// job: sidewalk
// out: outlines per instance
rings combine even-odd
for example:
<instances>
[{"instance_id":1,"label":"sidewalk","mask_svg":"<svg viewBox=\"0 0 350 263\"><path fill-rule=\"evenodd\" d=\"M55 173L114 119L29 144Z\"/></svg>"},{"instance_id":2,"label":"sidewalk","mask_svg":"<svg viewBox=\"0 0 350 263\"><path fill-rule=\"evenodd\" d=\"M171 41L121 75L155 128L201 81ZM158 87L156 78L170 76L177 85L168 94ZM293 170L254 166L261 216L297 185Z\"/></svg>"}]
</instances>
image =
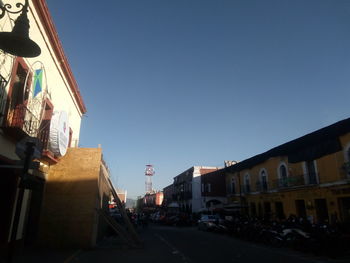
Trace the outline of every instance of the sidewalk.
<instances>
[{"instance_id":1,"label":"sidewalk","mask_svg":"<svg viewBox=\"0 0 350 263\"><path fill-rule=\"evenodd\" d=\"M74 256L78 254L81 250L75 249L58 249L36 248L24 248L20 253L16 255L14 259L14 263L68 263Z\"/></svg>"}]
</instances>

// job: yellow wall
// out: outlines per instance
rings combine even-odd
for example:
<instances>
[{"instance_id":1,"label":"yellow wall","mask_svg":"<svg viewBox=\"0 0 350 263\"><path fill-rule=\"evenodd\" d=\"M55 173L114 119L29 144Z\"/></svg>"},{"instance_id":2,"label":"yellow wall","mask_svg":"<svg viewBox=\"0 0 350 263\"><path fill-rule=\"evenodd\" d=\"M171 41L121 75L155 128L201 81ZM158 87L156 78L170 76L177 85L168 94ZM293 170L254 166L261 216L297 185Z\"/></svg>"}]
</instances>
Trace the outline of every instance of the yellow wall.
<instances>
[{"instance_id":1,"label":"yellow wall","mask_svg":"<svg viewBox=\"0 0 350 263\"><path fill-rule=\"evenodd\" d=\"M270 202L273 214L275 211L275 202L282 202L285 215L296 214L296 205L295 200L304 200L307 208L306 211L307 216L312 216L316 222L317 216L315 205L315 199L325 199L327 205L329 218L336 213L339 220L341 216L340 198L350 197L350 178L346 178L346 174L342 168L344 162L344 150L324 156L316 160L316 167L319 177L319 185L304 185L286 188L276 188L276 181L278 178L278 168L282 161L288 166L288 176L302 176L304 173L304 162L294 163L288 163L288 159L282 156L272 158L249 169L242 170L238 172L226 174L226 183L230 186L232 177L236 177L236 195L228 194L229 203L233 203L240 200L240 195L238 176L239 173L241 186L244 186L244 177L248 172L250 175L250 184L251 194L242 193L242 199L247 204L255 203L257 210L259 202L263 207L263 202ZM259 173L263 167L266 169L268 175L269 189L267 193L257 192L256 183L259 179ZM349 146L350 142L350 133L339 138L343 148Z\"/></svg>"},{"instance_id":2,"label":"yellow wall","mask_svg":"<svg viewBox=\"0 0 350 263\"><path fill-rule=\"evenodd\" d=\"M96 208L101 208L101 200L107 195L108 188L103 180L99 179L100 175L102 152L100 148L69 148L67 153L58 163L50 168L48 177L45 188L44 202L41 219L40 230L40 244L53 247L72 247L87 248L95 245L99 229L101 229L99 219L96 212Z\"/></svg>"}]
</instances>

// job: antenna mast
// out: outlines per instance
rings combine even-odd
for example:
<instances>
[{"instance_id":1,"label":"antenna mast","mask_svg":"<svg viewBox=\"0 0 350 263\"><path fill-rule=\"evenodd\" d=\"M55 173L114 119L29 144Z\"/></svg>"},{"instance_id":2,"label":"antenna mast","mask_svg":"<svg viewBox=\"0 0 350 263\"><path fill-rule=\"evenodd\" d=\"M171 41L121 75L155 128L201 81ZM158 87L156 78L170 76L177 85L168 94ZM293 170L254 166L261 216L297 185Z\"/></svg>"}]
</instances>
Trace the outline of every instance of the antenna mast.
<instances>
[{"instance_id":1,"label":"antenna mast","mask_svg":"<svg viewBox=\"0 0 350 263\"><path fill-rule=\"evenodd\" d=\"M152 191L152 182L151 178L155 173L153 165L149 164L147 166L146 164L145 175L146 176L145 187L146 193L151 193Z\"/></svg>"}]
</instances>

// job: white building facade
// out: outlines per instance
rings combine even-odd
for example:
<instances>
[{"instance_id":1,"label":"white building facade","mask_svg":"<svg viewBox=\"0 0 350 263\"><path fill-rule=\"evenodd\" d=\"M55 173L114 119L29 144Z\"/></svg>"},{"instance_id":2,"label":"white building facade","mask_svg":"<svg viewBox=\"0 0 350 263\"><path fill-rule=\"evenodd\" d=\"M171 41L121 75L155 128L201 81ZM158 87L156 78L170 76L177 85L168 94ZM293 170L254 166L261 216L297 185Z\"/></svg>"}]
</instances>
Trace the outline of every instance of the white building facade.
<instances>
[{"instance_id":1,"label":"white building facade","mask_svg":"<svg viewBox=\"0 0 350 263\"><path fill-rule=\"evenodd\" d=\"M50 166L55 165L66 152L68 147L78 147L79 141L81 119L86 110L83 100L59 39L45 0L30 0L27 14L30 24L29 37L41 47L41 54L33 58L16 57L0 50L0 172L2 176L2 182L0 187L2 207L4 207L0 234L1 253L4 254L13 236L16 236L16 240L21 240L28 234L29 239L34 237L36 227L39 223L35 213L39 213L45 181L50 171ZM23 176L21 166L15 166L20 159L20 155L16 154L21 143L25 146L26 141L35 142L37 150L41 154L35 158L40 162L40 166L29 170L30 180L23 186ZM18 15L6 13L0 21L0 32L11 32ZM13 12L16 8L16 3L24 1L3 0L3 4L11 4ZM20 217L18 226L14 226L16 210L20 210ZM23 200L18 200L18 193L24 188ZM21 152L24 157L26 148L24 147ZM28 223L33 227L30 231L27 227ZM23 205L15 205L19 202Z\"/></svg>"}]
</instances>

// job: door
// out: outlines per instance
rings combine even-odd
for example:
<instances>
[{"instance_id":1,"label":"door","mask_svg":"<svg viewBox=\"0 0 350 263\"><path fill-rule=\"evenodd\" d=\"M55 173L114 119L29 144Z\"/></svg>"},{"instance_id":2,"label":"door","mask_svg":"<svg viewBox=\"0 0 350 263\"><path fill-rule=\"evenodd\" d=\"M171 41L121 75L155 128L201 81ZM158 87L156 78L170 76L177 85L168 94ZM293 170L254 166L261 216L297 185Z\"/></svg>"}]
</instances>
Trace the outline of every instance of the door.
<instances>
[{"instance_id":1,"label":"door","mask_svg":"<svg viewBox=\"0 0 350 263\"><path fill-rule=\"evenodd\" d=\"M296 211L296 215L299 217L306 219L306 210L305 201L303 200L295 200Z\"/></svg>"},{"instance_id":2,"label":"door","mask_svg":"<svg viewBox=\"0 0 350 263\"><path fill-rule=\"evenodd\" d=\"M281 202L275 202L275 209L277 218L282 219L286 218L285 217L283 203Z\"/></svg>"},{"instance_id":3,"label":"door","mask_svg":"<svg viewBox=\"0 0 350 263\"><path fill-rule=\"evenodd\" d=\"M271 203L269 202L264 202L264 217L267 221L268 220L271 218L271 211L272 213L271 207Z\"/></svg>"},{"instance_id":4,"label":"door","mask_svg":"<svg viewBox=\"0 0 350 263\"><path fill-rule=\"evenodd\" d=\"M339 208L340 206L340 212L341 220L344 222L350 222L350 197L345 197L343 198L338 198Z\"/></svg>"},{"instance_id":5,"label":"door","mask_svg":"<svg viewBox=\"0 0 350 263\"><path fill-rule=\"evenodd\" d=\"M324 223L329 222L328 209L326 199L315 199L315 206L317 219L318 223Z\"/></svg>"}]
</instances>

